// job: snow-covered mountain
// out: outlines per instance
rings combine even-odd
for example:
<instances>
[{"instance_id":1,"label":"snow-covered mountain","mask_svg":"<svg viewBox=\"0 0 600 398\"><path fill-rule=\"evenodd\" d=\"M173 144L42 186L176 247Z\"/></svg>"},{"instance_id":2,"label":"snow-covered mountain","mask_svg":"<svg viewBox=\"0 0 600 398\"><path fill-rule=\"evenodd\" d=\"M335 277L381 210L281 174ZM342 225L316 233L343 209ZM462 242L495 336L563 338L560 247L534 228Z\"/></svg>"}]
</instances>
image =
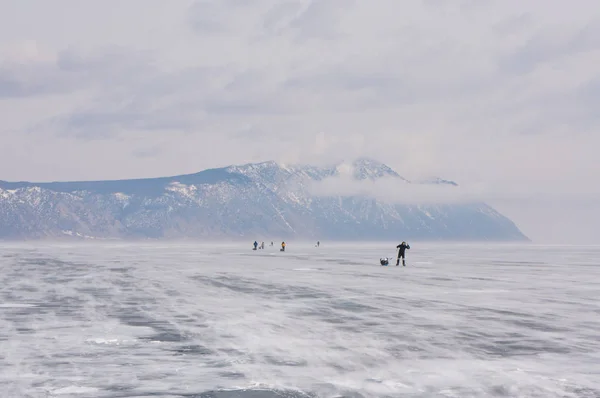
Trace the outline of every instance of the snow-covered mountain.
<instances>
[{"instance_id":1,"label":"snow-covered mountain","mask_svg":"<svg viewBox=\"0 0 600 398\"><path fill-rule=\"evenodd\" d=\"M243 239L273 241L297 239L344 240L420 239L477 240L527 240L514 223L484 203L426 205L417 203L410 205L381 201L369 196L341 194L317 195L313 190L315 182L328 183L328 178L344 177L357 182L371 182L386 178L401 184L442 184L457 186L454 182L437 178L417 183L408 181L386 165L371 159L362 158L350 163L323 167L304 165L281 165L271 161L211 169L194 174L160 178L108 181L39 183L0 181L0 239L26 239L66 237L86 237L107 239L160 238Z\"/></svg>"}]
</instances>

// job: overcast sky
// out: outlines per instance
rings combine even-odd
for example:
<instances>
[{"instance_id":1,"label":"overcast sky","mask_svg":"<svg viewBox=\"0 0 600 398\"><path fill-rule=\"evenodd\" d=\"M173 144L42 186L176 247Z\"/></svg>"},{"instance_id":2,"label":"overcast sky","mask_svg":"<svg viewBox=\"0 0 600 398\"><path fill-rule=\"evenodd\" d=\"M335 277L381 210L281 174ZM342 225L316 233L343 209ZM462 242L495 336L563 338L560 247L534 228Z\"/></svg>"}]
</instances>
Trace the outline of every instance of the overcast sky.
<instances>
[{"instance_id":1,"label":"overcast sky","mask_svg":"<svg viewBox=\"0 0 600 398\"><path fill-rule=\"evenodd\" d=\"M206 168L271 159L282 162L319 162L369 156L380 159L408 179L436 175L485 192L489 203L511 218L535 242L600 242L600 11L597 1L531 0L360 0L220 0L216 1L168 0L0 0L0 179L41 181L149 177L195 172Z\"/></svg>"}]
</instances>

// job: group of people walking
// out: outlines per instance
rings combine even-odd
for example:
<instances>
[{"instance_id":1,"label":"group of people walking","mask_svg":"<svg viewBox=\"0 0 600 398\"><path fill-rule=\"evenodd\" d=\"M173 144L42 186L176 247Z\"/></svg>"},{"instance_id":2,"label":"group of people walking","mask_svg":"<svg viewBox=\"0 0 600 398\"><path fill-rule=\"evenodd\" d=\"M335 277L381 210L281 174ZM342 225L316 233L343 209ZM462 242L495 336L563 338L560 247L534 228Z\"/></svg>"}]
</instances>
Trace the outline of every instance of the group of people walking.
<instances>
[{"instance_id":1,"label":"group of people walking","mask_svg":"<svg viewBox=\"0 0 600 398\"><path fill-rule=\"evenodd\" d=\"M264 241L259 244L257 241L254 241L253 246L254 246L253 250L262 249L264 249L265 245ZM284 242L282 242L280 251L285 251L286 243ZM270 245L271 247L275 244L271 241Z\"/></svg>"},{"instance_id":2,"label":"group of people walking","mask_svg":"<svg viewBox=\"0 0 600 398\"><path fill-rule=\"evenodd\" d=\"M259 244L257 241L254 241L253 246L254 247L253 250L262 249L264 249L265 245L264 241ZM281 244L281 248L280 251L285 251L286 245L287 244L283 241ZM320 241L317 241L315 245L315 247L320 247ZM272 248L274 245L274 244L271 240L270 245Z\"/></svg>"}]
</instances>

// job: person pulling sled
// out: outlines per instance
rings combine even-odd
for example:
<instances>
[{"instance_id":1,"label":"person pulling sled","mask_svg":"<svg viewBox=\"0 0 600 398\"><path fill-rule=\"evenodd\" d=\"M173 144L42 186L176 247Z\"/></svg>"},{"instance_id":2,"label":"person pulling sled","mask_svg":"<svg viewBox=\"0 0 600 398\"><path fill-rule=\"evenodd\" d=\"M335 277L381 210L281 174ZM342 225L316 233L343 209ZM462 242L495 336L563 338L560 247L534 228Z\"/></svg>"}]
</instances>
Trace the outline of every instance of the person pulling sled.
<instances>
[{"instance_id":1,"label":"person pulling sled","mask_svg":"<svg viewBox=\"0 0 600 398\"><path fill-rule=\"evenodd\" d=\"M399 245L397 246L398 252L398 254L396 266L399 266L400 259L402 259L402 265L405 266L405 253L406 249L410 249L410 245L409 245L404 241Z\"/></svg>"}]
</instances>

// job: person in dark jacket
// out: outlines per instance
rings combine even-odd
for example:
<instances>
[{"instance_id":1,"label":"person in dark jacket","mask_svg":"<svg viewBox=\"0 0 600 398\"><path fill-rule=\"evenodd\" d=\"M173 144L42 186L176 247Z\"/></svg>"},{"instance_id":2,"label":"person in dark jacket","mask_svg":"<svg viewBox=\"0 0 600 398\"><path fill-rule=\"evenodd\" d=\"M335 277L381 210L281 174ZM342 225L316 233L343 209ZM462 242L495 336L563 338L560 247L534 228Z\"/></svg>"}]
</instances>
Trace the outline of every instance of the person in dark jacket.
<instances>
[{"instance_id":1,"label":"person in dark jacket","mask_svg":"<svg viewBox=\"0 0 600 398\"><path fill-rule=\"evenodd\" d=\"M405 251L406 249L410 249L410 247L407 243L403 241L400 245L397 246L398 252L398 254L396 266L398 266L400 261L400 258L402 258L402 262L404 267L405 265Z\"/></svg>"}]
</instances>

